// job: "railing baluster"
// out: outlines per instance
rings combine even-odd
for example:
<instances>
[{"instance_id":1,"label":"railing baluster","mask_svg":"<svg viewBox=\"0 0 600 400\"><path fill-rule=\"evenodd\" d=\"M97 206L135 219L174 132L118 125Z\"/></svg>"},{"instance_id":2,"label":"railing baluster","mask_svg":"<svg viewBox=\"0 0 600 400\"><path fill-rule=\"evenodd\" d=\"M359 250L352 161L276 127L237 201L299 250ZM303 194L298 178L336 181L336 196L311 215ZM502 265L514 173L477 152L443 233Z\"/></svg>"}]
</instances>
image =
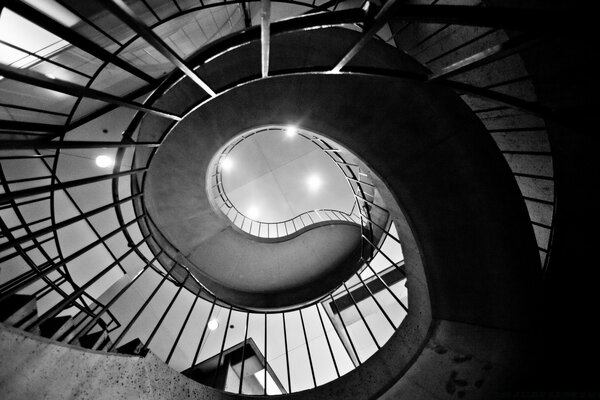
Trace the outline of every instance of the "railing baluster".
<instances>
[{"instance_id":1,"label":"railing baluster","mask_svg":"<svg viewBox=\"0 0 600 400\"><path fill-rule=\"evenodd\" d=\"M286 324L285 313L282 313L283 318L284 336L285 351L286 359L286 366L288 382L288 393L292 393L291 383L291 379L289 361L288 343L287 338L287 328Z\"/></svg>"},{"instance_id":2,"label":"railing baluster","mask_svg":"<svg viewBox=\"0 0 600 400\"><path fill-rule=\"evenodd\" d=\"M355 275L357 276L365 288L369 293L384 316L393 329L396 329L396 327L389 316L385 311L377 299L372 291L364 281L360 275L360 274L356 273Z\"/></svg>"},{"instance_id":3,"label":"railing baluster","mask_svg":"<svg viewBox=\"0 0 600 400\"><path fill-rule=\"evenodd\" d=\"M77 339L85 335L92 329L95 324L100 318L133 284L141 277L143 273L149 269L154 261L164 252L160 251L154 258L147 262L145 266L141 269L127 285L123 288L97 313L95 317L91 320L74 336L72 340L69 341L70 344L75 343Z\"/></svg>"},{"instance_id":4,"label":"railing baluster","mask_svg":"<svg viewBox=\"0 0 600 400\"><path fill-rule=\"evenodd\" d=\"M372 267L369 262L365 261L365 262L368 267L379 280L386 288L389 292L407 313L408 312L408 308L402 302L391 289L389 286L380 276Z\"/></svg>"},{"instance_id":5,"label":"railing baluster","mask_svg":"<svg viewBox=\"0 0 600 400\"><path fill-rule=\"evenodd\" d=\"M314 306L316 307L323 330L331 357L333 362L337 377L339 378L340 376L339 370L334 355L329 338L328 337L326 328L320 311L319 306L322 303L318 303Z\"/></svg>"},{"instance_id":6,"label":"railing baluster","mask_svg":"<svg viewBox=\"0 0 600 400\"><path fill-rule=\"evenodd\" d=\"M141 241L137 243L116 260L89 280L77 290L61 301L41 316L33 323L25 328L25 330L31 330L37 327L49 319L57 315L85 292L86 289L96 282L110 271L126 258L140 246L150 237L147 234Z\"/></svg>"},{"instance_id":7,"label":"railing baluster","mask_svg":"<svg viewBox=\"0 0 600 400\"><path fill-rule=\"evenodd\" d=\"M246 315L245 331L243 344L242 349L241 366L240 377L240 381L238 390L238 394L242 394L242 389L244 376L245 358L245 350L247 343L248 328L249 322L249 317L250 313L247 312Z\"/></svg>"},{"instance_id":8,"label":"railing baluster","mask_svg":"<svg viewBox=\"0 0 600 400\"><path fill-rule=\"evenodd\" d=\"M264 383L265 381L264 390L264 395L267 395L267 383L268 385L267 376L268 357L267 348L267 336L268 332L267 325L267 315L265 312L264 317L264 365L265 369L264 376Z\"/></svg>"},{"instance_id":9,"label":"railing baluster","mask_svg":"<svg viewBox=\"0 0 600 400\"><path fill-rule=\"evenodd\" d=\"M221 365L222 358L228 332L230 320L232 312L232 308L230 305L228 314L227 321L225 325L225 329L222 342L221 349L220 349L218 361L213 380L212 386L215 387L217 379L219 374L219 370Z\"/></svg>"},{"instance_id":10,"label":"railing baluster","mask_svg":"<svg viewBox=\"0 0 600 400\"><path fill-rule=\"evenodd\" d=\"M380 346L375 337L362 312L361 311L351 292L349 290L345 282L344 281L343 285L352 302L357 310L364 324L378 349L380 349Z\"/></svg>"},{"instance_id":11,"label":"railing baluster","mask_svg":"<svg viewBox=\"0 0 600 400\"><path fill-rule=\"evenodd\" d=\"M149 348L150 344L169 311L183 288L185 283L191 274L188 269L186 275L186 276L181 283L175 294L169 303L166 309L163 313L161 317L147 340L143 348Z\"/></svg>"},{"instance_id":12,"label":"railing baluster","mask_svg":"<svg viewBox=\"0 0 600 400\"><path fill-rule=\"evenodd\" d=\"M302 327L304 337L307 349L307 350L311 372L312 377L314 386L315 387L317 386L315 374L312 359L312 357L309 345L303 316L302 309L299 309L299 311Z\"/></svg>"},{"instance_id":13,"label":"railing baluster","mask_svg":"<svg viewBox=\"0 0 600 400\"><path fill-rule=\"evenodd\" d=\"M197 301L200 295L202 289L200 288L193 301L184 321L175 340L167 357L165 361L166 364L169 364L169 362L183 333Z\"/></svg>"},{"instance_id":14,"label":"railing baluster","mask_svg":"<svg viewBox=\"0 0 600 400\"><path fill-rule=\"evenodd\" d=\"M207 319L204 325L203 331L197 348L195 355L192 361L192 367L195 366L197 360L199 355L206 332L208 327L208 323L210 322L210 319L214 310L217 299L215 295Z\"/></svg>"},{"instance_id":15,"label":"railing baluster","mask_svg":"<svg viewBox=\"0 0 600 400\"><path fill-rule=\"evenodd\" d=\"M330 294L329 297L331 298L333 306L334 306L340 319L341 323L352 349L358 363L360 364L362 363L354 345L351 337L350 336L345 323L341 314L341 312L338 307L334 297Z\"/></svg>"},{"instance_id":16,"label":"railing baluster","mask_svg":"<svg viewBox=\"0 0 600 400\"><path fill-rule=\"evenodd\" d=\"M113 351L118 345L123 338L134 324L158 291L162 286L171 272L175 269L178 264L175 262L168 272L162 278L159 283L134 316L129 322L118 337L110 347L107 351Z\"/></svg>"}]
</instances>

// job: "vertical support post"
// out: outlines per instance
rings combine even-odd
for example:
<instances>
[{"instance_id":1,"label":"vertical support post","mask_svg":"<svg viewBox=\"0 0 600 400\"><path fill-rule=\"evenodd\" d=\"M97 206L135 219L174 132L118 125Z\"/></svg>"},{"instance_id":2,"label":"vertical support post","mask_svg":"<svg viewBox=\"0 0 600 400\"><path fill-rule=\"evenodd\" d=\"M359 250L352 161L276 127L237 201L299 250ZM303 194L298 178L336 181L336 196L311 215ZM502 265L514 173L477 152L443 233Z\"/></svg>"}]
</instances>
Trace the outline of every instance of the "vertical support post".
<instances>
[{"instance_id":1,"label":"vertical support post","mask_svg":"<svg viewBox=\"0 0 600 400\"><path fill-rule=\"evenodd\" d=\"M291 379L289 363L289 354L288 349L287 332L285 314L286 313L282 313L283 318L284 336L285 349L286 359L286 365L288 381L288 394L292 393L291 384Z\"/></svg>"},{"instance_id":2,"label":"vertical support post","mask_svg":"<svg viewBox=\"0 0 600 400\"><path fill-rule=\"evenodd\" d=\"M196 295L189 310L176 338L166 359L165 363L168 364L173 354L187 324L194 308L197 301L199 297L201 292L201 287L200 289Z\"/></svg>"},{"instance_id":3,"label":"vertical support post","mask_svg":"<svg viewBox=\"0 0 600 400\"><path fill-rule=\"evenodd\" d=\"M334 297L330 294L329 298L330 297L333 305L336 310L338 315L339 315L342 326L350 344L354 354L359 364L361 364L361 361L359 357L355 347L347 329L346 325L341 314L341 312L338 307Z\"/></svg>"},{"instance_id":4,"label":"vertical support post","mask_svg":"<svg viewBox=\"0 0 600 400\"><path fill-rule=\"evenodd\" d=\"M357 304L352 294L349 290L345 282L344 281L343 285L346 291L355 307L358 312L361 319L368 331L378 349L380 349L380 346L376 339L374 335L363 314Z\"/></svg>"},{"instance_id":5,"label":"vertical support post","mask_svg":"<svg viewBox=\"0 0 600 400\"><path fill-rule=\"evenodd\" d=\"M262 73L262 77L265 78L268 76L269 72L270 44L270 15L271 7L270 0L261 0L261 51Z\"/></svg>"},{"instance_id":6,"label":"vertical support post","mask_svg":"<svg viewBox=\"0 0 600 400\"><path fill-rule=\"evenodd\" d=\"M324 335L326 339L329 351L333 362L337 377L339 378L340 376L339 370L334 355L329 338L328 337L324 322L321 313L319 306L320 303L317 303L315 306L317 309L322 328L323 328Z\"/></svg>"},{"instance_id":7,"label":"vertical support post","mask_svg":"<svg viewBox=\"0 0 600 400\"><path fill-rule=\"evenodd\" d=\"M305 325L302 312L302 309L300 309L299 312L302 325L303 333L307 349L311 371L314 387L316 387L317 386L312 359L312 358L308 341L306 331Z\"/></svg>"},{"instance_id":8,"label":"vertical support post","mask_svg":"<svg viewBox=\"0 0 600 400\"><path fill-rule=\"evenodd\" d=\"M212 315L217 299L218 298L214 297L206 322L204 326L203 330L197 349L194 357L192 361L192 368L196 363L197 359L202 346L203 341L207 330L208 324Z\"/></svg>"},{"instance_id":9,"label":"vertical support post","mask_svg":"<svg viewBox=\"0 0 600 400\"><path fill-rule=\"evenodd\" d=\"M180 285L175 294L169 303L155 327L151 333L144 346L145 349L149 348L151 342L158 330L162 324L166 316L169 312L172 306L182 290L187 279L190 277L190 273L188 269L186 276L183 281Z\"/></svg>"},{"instance_id":10,"label":"vertical support post","mask_svg":"<svg viewBox=\"0 0 600 400\"><path fill-rule=\"evenodd\" d=\"M267 325L267 315L265 312L264 317L264 361L265 365L264 378L265 385L264 386L264 395L267 395L267 371L268 361L267 355L268 357L267 348L267 336L268 332Z\"/></svg>"},{"instance_id":11,"label":"vertical support post","mask_svg":"<svg viewBox=\"0 0 600 400\"><path fill-rule=\"evenodd\" d=\"M214 388L219 374L219 371L221 364L223 353L226 341L229 325L232 312L232 307L230 306L228 314L228 316L223 337L221 348L219 353L219 357L217 365L213 379L213 383L212 385Z\"/></svg>"},{"instance_id":12,"label":"vertical support post","mask_svg":"<svg viewBox=\"0 0 600 400\"><path fill-rule=\"evenodd\" d=\"M362 277L361 277L359 273L356 273L357 278L358 277L362 284L369 293L372 298L375 302L378 307L385 317L388 322L395 331L396 327L389 316L385 311L381 304L380 303L376 298L373 292L372 291L364 281Z\"/></svg>"},{"instance_id":13,"label":"vertical support post","mask_svg":"<svg viewBox=\"0 0 600 400\"><path fill-rule=\"evenodd\" d=\"M108 351L113 351L117 347L119 343L127 333L153 298L158 291L163 285L167 278L177 265L175 262L170 269L161 280L157 286L143 304L133 317L129 322L115 341L110 347Z\"/></svg>"},{"instance_id":14,"label":"vertical support post","mask_svg":"<svg viewBox=\"0 0 600 400\"><path fill-rule=\"evenodd\" d=\"M239 385L238 394L242 394L242 389L244 376L245 358L245 351L247 339L248 332L249 318L250 313L247 313L246 319L245 328L244 340L242 350L241 368L240 375L240 381Z\"/></svg>"}]
</instances>

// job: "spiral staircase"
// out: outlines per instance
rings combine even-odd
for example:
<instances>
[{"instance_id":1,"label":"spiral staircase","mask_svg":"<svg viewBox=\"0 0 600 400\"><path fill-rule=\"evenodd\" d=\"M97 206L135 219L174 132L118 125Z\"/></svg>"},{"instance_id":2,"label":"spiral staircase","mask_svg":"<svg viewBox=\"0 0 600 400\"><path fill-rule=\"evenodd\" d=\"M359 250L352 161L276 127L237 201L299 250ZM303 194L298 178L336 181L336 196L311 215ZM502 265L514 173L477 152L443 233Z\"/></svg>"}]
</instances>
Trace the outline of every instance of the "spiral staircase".
<instances>
[{"instance_id":1,"label":"spiral staircase","mask_svg":"<svg viewBox=\"0 0 600 400\"><path fill-rule=\"evenodd\" d=\"M498 1L388 1L384 3L345 1L136 1L0 1L0 26L11 12L54 38L51 46L32 48L0 35L2 50L16 52L14 60L0 65L0 176L3 192L0 196L0 348L0 391L2 398L228 398L282 395L292 398L495 398L523 391L590 389L591 375L571 352L554 353L555 341L579 337L578 329L554 326L555 312L572 324L586 320L585 307L573 312L574 304L593 304L582 280L590 236L575 221L590 211L588 101L556 65L584 63L589 26L574 24L574 15L586 21L576 6ZM295 123L337 165L355 196L354 212L314 224L315 213L297 217L304 225L291 235L280 235L278 223L257 236L230 217L226 194L216 207L208 200L206 182L220 183L209 162L227 142L251 128ZM91 163L99 152L115 157L112 173L105 173ZM556 51L557 46L579 50L580 61ZM220 325L214 331L208 324L218 316ZM570 299L556 300L558 290Z\"/></svg>"}]
</instances>

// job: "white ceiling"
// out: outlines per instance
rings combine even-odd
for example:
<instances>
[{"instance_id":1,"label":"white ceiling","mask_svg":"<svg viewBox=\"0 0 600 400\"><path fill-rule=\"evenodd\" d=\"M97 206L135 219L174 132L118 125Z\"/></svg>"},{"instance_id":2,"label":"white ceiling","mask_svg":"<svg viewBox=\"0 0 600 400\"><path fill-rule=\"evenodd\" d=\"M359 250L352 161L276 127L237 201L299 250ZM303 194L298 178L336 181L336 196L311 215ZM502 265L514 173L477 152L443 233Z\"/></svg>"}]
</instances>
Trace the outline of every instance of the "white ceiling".
<instances>
[{"instance_id":1,"label":"white ceiling","mask_svg":"<svg viewBox=\"0 0 600 400\"><path fill-rule=\"evenodd\" d=\"M279 222L290 219L304 212L316 209L333 209L350 213L353 205L353 196L346 179L331 158L310 141L299 135L289 137L279 131L268 131L258 133L240 142L227 156L233 166L222 174L224 188L230 200L239 211L256 220L263 222ZM308 179L316 177L321 183L318 188L311 188Z\"/></svg>"}]
</instances>

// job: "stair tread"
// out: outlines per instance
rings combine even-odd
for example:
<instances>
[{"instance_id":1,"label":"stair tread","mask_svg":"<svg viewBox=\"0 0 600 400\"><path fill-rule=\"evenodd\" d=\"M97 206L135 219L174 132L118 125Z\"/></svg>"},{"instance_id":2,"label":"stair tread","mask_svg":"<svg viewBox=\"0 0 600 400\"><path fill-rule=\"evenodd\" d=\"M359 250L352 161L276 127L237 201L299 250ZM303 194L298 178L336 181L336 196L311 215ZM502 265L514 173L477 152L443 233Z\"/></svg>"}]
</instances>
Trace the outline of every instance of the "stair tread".
<instances>
[{"instance_id":1,"label":"stair tread","mask_svg":"<svg viewBox=\"0 0 600 400\"><path fill-rule=\"evenodd\" d=\"M35 296L29 295L15 294L3 301L0 310L0 321L10 325L18 324L29 318L34 314L37 314L37 305Z\"/></svg>"},{"instance_id":2,"label":"stair tread","mask_svg":"<svg viewBox=\"0 0 600 400\"><path fill-rule=\"evenodd\" d=\"M149 349L144 349L144 345L142 341L138 338L136 338L125 344L117 348L116 351L117 353L133 355L145 356Z\"/></svg>"},{"instance_id":3,"label":"stair tread","mask_svg":"<svg viewBox=\"0 0 600 400\"><path fill-rule=\"evenodd\" d=\"M61 316L59 317L51 318L40 325L40 332L42 336L47 337L53 339L58 339L73 327L73 321L71 316Z\"/></svg>"},{"instance_id":4,"label":"stair tread","mask_svg":"<svg viewBox=\"0 0 600 400\"><path fill-rule=\"evenodd\" d=\"M93 349L103 342L107 338L107 333L104 329L96 332L88 334L79 338L79 342L82 347L90 349Z\"/></svg>"}]
</instances>

